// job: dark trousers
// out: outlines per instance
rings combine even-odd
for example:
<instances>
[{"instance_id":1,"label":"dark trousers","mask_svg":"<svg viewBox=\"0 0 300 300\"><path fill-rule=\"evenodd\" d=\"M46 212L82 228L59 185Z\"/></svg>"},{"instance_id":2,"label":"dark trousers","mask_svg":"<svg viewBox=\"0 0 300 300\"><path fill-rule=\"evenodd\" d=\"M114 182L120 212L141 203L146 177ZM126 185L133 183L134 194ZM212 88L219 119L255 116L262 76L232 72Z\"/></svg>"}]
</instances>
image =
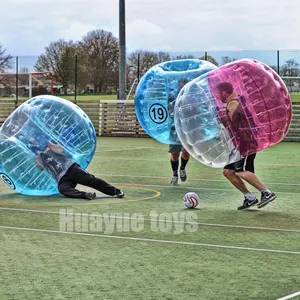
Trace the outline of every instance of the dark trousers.
<instances>
[{"instance_id":1,"label":"dark trousers","mask_svg":"<svg viewBox=\"0 0 300 300\"><path fill-rule=\"evenodd\" d=\"M73 164L68 170L66 174L62 177L58 183L58 189L60 193L67 197L74 198L81 198L86 199L86 192L80 191L74 188L79 184L90 187L99 191L105 194L112 196L116 195L118 190L113 186L109 184L103 180L98 178L82 169L78 164Z\"/></svg>"}]
</instances>

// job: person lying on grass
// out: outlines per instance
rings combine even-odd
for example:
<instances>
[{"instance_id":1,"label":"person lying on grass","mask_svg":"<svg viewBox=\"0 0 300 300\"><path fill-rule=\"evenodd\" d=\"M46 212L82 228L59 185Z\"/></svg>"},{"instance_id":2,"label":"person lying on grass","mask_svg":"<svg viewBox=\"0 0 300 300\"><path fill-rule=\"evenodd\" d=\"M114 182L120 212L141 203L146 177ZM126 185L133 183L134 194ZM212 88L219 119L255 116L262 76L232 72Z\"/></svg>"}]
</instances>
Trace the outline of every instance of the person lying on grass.
<instances>
[{"instance_id":1,"label":"person lying on grass","mask_svg":"<svg viewBox=\"0 0 300 300\"><path fill-rule=\"evenodd\" d=\"M80 191L75 188L78 184L90 187L107 195L114 196L118 198L123 198L125 194L123 191L111 185L102 179L98 178L81 168L79 164L75 163L70 156L66 153L61 145L49 142L48 141L41 143L42 137L34 139L28 146L37 156L37 168L40 170L46 170L57 182L59 192L63 195L70 198L78 198L88 200L93 200L96 196L96 192L88 192Z\"/></svg>"}]
</instances>

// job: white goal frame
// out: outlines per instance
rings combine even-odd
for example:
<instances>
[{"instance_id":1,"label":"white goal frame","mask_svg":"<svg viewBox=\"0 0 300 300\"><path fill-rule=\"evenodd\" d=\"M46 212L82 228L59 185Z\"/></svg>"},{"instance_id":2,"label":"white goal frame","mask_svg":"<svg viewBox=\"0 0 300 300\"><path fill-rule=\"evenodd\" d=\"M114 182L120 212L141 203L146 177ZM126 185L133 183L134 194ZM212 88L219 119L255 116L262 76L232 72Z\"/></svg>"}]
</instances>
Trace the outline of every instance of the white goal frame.
<instances>
[{"instance_id":1,"label":"white goal frame","mask_svg":"<svg viewBox=\"0 0 300 300\"><path fill-rule=\"evenodd\" d=\"M12 73L0 73L0 76L11 76L28 75L29 81L28 85L29 93L29 98L32 98L32 94L33 82L35 80L39 81L33 76L38 75L46 75L50 77L50 94L53 95L54 95L54 73L50 71L44 71L42 72L30 72Z\"/></svg>"},{"instance_id":2,"label":"white goal frame","mask_svg":"<svg viewBox=\"0 0 300 300\"><path fill-rule=\"evenodd\" d=\"M53 95L54 93L54 79L53 72L49 72L50 71L46 72L33 72L27 73L29 76L29 98L32 98L32 84L34 77L32 76L37 75L48 75L50 78L50 94ZM25 72L24 74L26 74Z\"/></svg>"}]
</instances>

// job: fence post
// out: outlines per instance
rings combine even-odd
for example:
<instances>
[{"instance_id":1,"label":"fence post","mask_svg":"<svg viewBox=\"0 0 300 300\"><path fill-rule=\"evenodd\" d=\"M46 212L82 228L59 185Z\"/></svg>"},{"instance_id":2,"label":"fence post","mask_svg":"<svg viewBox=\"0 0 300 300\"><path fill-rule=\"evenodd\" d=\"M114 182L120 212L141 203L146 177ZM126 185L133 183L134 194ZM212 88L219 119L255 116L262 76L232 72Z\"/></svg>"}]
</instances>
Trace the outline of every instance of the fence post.
<instances>
[{"instance_id":1,"label":"fence post","mask_svg":"<svg viewBox=\"0 0 300 300\"><path fill-rule=\"evenodd\" d=\"M277 51L277 72L279 76L280 74L280 54L278 49Z\"/></svg>"},{"instance_id":2,"label":"fence post","mask_svg":"<svg viewBox=\"0 0 300 300\"><path fill-rule=\"evenodd\" d=\"M125 100L126 98L126 31L125 26L126 28L125 13L125 0L119 0L119 95L118 100Z\"/></svg>"},{"instance_id":3,"label":"fence post","mask_svg":"<svg viewBox=\"0 0 300 300\"><path fill-rule=\"evenodd\" d=\"M100 99L99 102L99 124L98 128L99 126L99 131L98 135L101 136L102 134L102 112L103 114L102 108L102 104Z\"/></svg>"},{"instance_id":4,"label":"fence post","mask_svg":"<svg viewBox=\"0 0 300 300\"><path fill-rule=\"evenodd\" d=\"M205 52L205 53L204 58L207 62L208 56L207 52Z\"/></svg>"},{"instance_id":5,"label":"fence post","mask_svg":"<svg viewBox=\"0 0 300 300\"><path fill-rule=\"evenodd\" d=\"M75 77L74 75L75 79L74 87L75 91L74 94L75 98L74 101L76 105L77 101L77 84L78 76L77 78L78 73L77 75L78 71L78 67L77 54L75 56L75 64L74 68L75 74L74 73Z\"/></svg>"},{"instance_id":6,"label":"fence post","mask_svg":"<svg viewBox=\"0 0 300 300\"><path fill-rule=\"evenodd\" d=\"M140 53L138 53L137 62L137 74L138 84L140 80Z\"/></svg>"},{"instance_id":7,"label":"fence post","mask_svg":"<svg viewBox=\"0 0 300 300\"><path fill-rule=\"evenodd\" d=\"M139 136L139 129L140 125L136 114L135 115L135 128L136 128L135 132L136 136Z\"/></svg>"},{"instance_id":8,"label":"fence post","mask_svg":"<svg viewBox=\"0 0 300 300\"><path fill-rule=\"evenodd\" d=\"M106 134L106 130L108 127L107 128L108 123L107 125L107 120L109 119L108 114L108 107L107 102L104 102L102 106L103 111L102 116L103 117L102 121L103 129L102 133L105 134Z\"/></svg>"}]
</instances>

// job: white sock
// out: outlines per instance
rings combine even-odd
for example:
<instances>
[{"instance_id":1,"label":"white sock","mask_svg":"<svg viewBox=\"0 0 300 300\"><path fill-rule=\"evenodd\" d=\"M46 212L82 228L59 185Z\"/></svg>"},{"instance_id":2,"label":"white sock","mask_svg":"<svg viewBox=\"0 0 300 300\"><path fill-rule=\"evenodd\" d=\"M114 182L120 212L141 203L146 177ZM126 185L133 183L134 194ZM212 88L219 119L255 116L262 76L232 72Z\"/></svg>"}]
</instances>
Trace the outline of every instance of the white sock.
<instances>
[{"instance_id":1,"label":"white sock","mask_svg":"<svg viewBox=\"0 0 300 300\"><path fill-rule=\"evenodd\" d=\"M255 200L256 198L254 194L250 192L246 192L248 193L244 193L244 196L249 200Z\"/></svg>"},{"instance_id":2,"label":"white sock","mask_svg":"<svg viewBox=\"0 0 300 300\"><path fill-rule=\"evenodd\" d=\"M264 193L265 193L265 192L269 194L270 193L272 192L268 189L266 188L264 188L259 192Z\"/></svg>"}]
</instances>

